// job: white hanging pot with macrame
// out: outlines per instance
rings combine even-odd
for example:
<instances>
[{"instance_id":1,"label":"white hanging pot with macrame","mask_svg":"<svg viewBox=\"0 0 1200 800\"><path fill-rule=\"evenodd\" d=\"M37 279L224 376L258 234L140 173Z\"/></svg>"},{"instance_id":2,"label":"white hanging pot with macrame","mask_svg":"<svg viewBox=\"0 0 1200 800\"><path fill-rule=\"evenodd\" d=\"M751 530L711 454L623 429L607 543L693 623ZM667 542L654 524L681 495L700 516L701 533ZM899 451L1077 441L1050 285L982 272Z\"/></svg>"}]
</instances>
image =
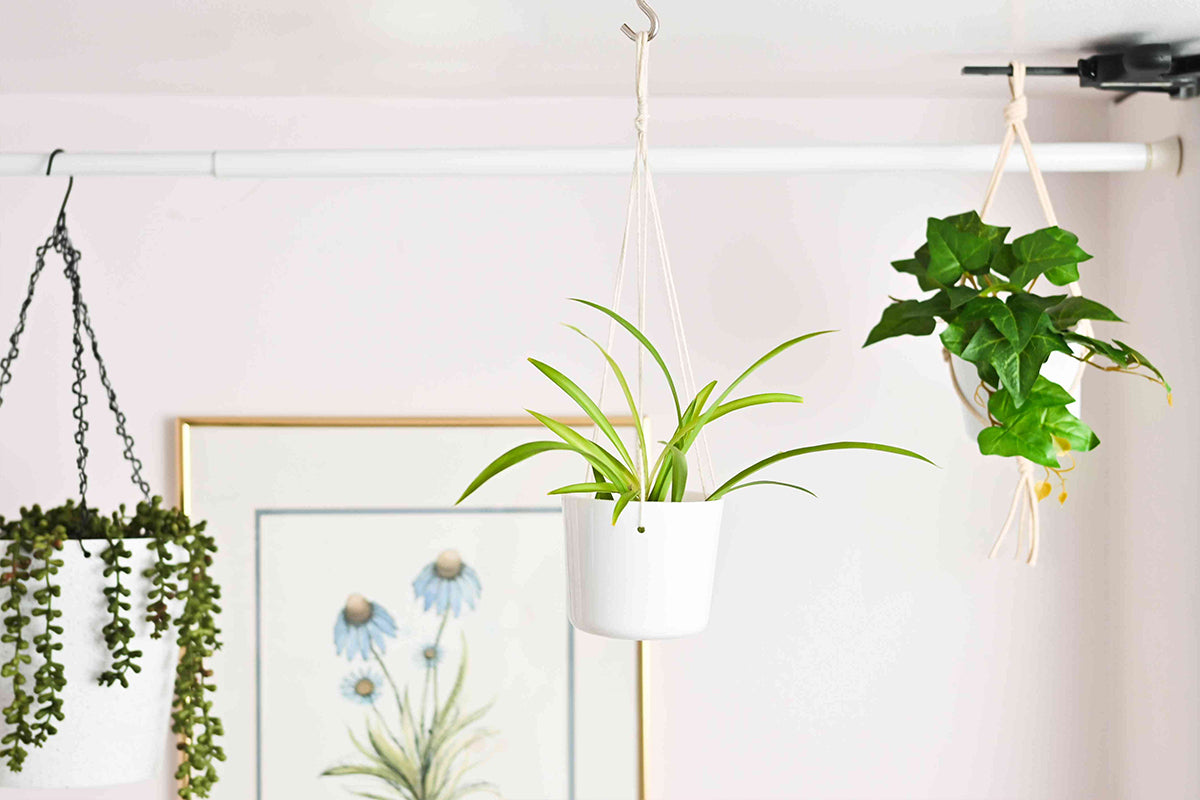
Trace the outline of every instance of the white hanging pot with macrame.
<instances>
[{"instance_id":1,"label":"white hanging pot with macrame","mask_svg":"<svg viewBox=\"0 0 1200 800\"><path fill-rule=\"evenodd\" d=\"M1026 69L1024 63L1013 61L1009 81L1011 99L1004 109L1005 133L979 214L981 219L986 218L994 201L1014 141L1019 141L1027 164L1037 197L1047 225L1057 227L1058 223L1044 179L1033 153L1032 143L1025 125L1028 109L1024 88ZM1031 565L1036 564L1040 546L1040 526L1039 503L1046 493L1049 485L1035 479L1034 464L1024 457L1014 456L1018 472L1018 479L1005 521L990 550L989 557L995 558L1014 524L1017 528L1018 554L1024 552L1026 562ZM1057 358L1043 365L1042 374L1067 389L1078 405L1086 364L1060 353ZM982 414L961 387L953 362L947 357L956 391L965 408L978 417L980 426L990 424L985 407ZM1083 318L1077 326L1082 335L1093 336L1091 321ZM1078 282L1072 281L1066 286L1069 297L1080 297L1082 292Z\"/></svg>"},{"instance_id":2,"label":"white hanging pot with macrame","mask_svg":"<svg viewBox=\"0 0 1200 800\"><path fill-rule=\"evenodd\" d=\"M1075 453L1091 451L1101 443L1098 435L1079 417L1083 375L1087 367L1138 375L1171 391L1162 373L1141 353L1120 340L1096 339L1091 320L1121 322L1113 310L1081 294L1078 265L1094 257L1080 247L1078 236L1059 227L1026 127L1025 67L1013 61L1009 80L1011 99L1004 109L1005 133L981 208L927 221L924 243L909 258L891 262L895 271L913 276L921 290L934 293L924 299L893 299L867 337L866 346L900 335L928 336L938 330L953 389L960 402L966 426L981 454L1012 458L1019 474L1009 509L990 554L996 556L1010 531L1017 530L1017 556L1035 565L1041 544L1038 504L1052 494L1057 480L1059 503L1067 502L1066 475L1076 466ZM1047 226L1006 241L1011 228L986 222L1014 143L1019 140ZM1034 291L1039 282L1052 286L1048 292ZM1044 478L1035 478L1035 470L1044 470Z\"/></svg>"},{"instance_id":3,"label":"white hanging pot with macrame","mask_svg":"<svg viewBox=\"0 0 1200 800\"><path fill-rule=\"evenodd\" d=\"M565 530L569 618L576 629L612 638L644 640L680 637L701 632L708 625L724 502L705 499L711 490L712 470L703 433L699 446L705 457L699 471L703 494L675 502L636 500L630 513L615 515L617 501L568 495L563 501ZM695 384L659 210L648 162L648 46L658 22L649 6L638 4L651 18L651 30L636 32L622 28L636 43L637 150L612 308L620 306L628 252L634 251L637 274L638 328L644 328L649 241L654 239L665 282L685 391L694 395ZM636 392L641 407L643 353L640 348ZM610 370L606 364L599 397L603 405ZM609 350L616 330L615 320L609 327Z\"/></svg>"},{"instance_id":4,"label":"white hanging pot with macrame","mask_svg":"<svg viewBox=\"0 0 1200 800\"><path fill-rule=\"evenodd\" d=\"M699 633L709 622L725 495L745 488L768 485L814 494L806 488L780 480L756 478L757 473L780 462L815 453L848 450L873 450L929 462L917 453L892 445L859 441L840 441L812 444L772 453L717 484L705 432L706 426L728 414L763 404L804 402L802 397L788 392L763 392L733 396L733 392L760 367L794 346L832 331L820 330L791 337L764 354L731 382L697 384L689 355L679 301L647 155L647 54L657 23L652 10L641 0L637 3L651 19L651 30L639 33L621 28L636 44L637 145L625 226L611 308L586 300L576 300L609 317L607 346L569 325L604 355L603 374L595 401L564 373L534 358L529 361L570 397L595 425L590 440L566 422L535 411L529 411L555 438L519 444L489 463L458 498L460 503L499 473L540 453L568 451L582 457L588 466L582 481L555 488L549 494L563 496L569 616L576 629L608 637L637 640L671 638ZM655 242L680 368L678 381L645 331L649 242ZM652 437L644 414L643 379L647 358L661 372L673 402L672 425ZM612 352L618 326L631 336L637 347L637 374L627 378ZM637 322L626 320L619 312L629 252L635 253ZM619 387L631 416L616 423L603 410L610 376ZM630 447L617 427L631 428L637 439ZM693 477L702 491L692 495Z\"/></svg>"}]
</instances>

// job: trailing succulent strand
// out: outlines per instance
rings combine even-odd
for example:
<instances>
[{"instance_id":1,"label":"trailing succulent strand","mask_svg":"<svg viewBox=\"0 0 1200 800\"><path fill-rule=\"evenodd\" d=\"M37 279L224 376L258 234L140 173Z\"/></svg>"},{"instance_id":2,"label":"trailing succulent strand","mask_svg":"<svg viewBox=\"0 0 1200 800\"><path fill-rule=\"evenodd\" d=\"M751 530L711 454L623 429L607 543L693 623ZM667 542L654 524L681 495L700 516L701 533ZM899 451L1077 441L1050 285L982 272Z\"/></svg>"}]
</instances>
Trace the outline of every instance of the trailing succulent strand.
<instances>
[{"instance_id":1,"label":"trailing succulent strand","mask_svg":"<svg viewBox=\"0 0 1200 800\"><path fill-rule=\"evenodd\" d=\"M30 545L32 560L29 578L41 583L33 593L34 602L38 605L31 612L31 616L42 618L44 626L42 631L33 637L34 649L43 661L34 673L34 693L39 706L34 713L33 745L40 746L57 731L54 723L64 720L63 702L59 694L66 684L63 664L55 659L55 653L64 646L54 638L63 634L63 628L54 622L64 614L61 610L54 607L54 599L61 595L61 587L52 581L64 561L58 556L63 546L62 527L56 527L52 532L39 532Z\"/></svg>"},{"instance_id":2,"label":"trailing succulent strand","mask_svg":"<svg viewBox=\"0 0 1200 800\"><path fill-rule=\"evenodd\" d=\"M119 512L113 515L111 526L104 526L104 533L108 546L100 554L105 566L103 576L112 579L112 583L103 589L110 619L102 630L105 641L112 657L111 667L99 676L99 683L108 687L118 682L124 689L129 686L128 672L138 673L142 669L135 661L142 655L142 651L132 649L130 645L134 638L134 632L129 616L132 606L128 599L133 592L121 579L132 572L132 568L121 561L130 559L132 552L124 545L125 526L120 523L125 514L125 506L121 505Z\"/></svg>"},{"instance_id":3,"label":"trailing succulent strand","mask_svg":"<svg viewBox=\"0 0 1200 800\"><path fill-rule=\"evenodd\" d=\"M174 589L163 589L182 599L183 607L175 621L181 654L176 673L172 730L182 738L177 747L184 754L175 776L181 782L180 797L207 797L212 786L218 780L215 763L226 758L217 740L224 733L220 719L213 715L211 694L217 690L206 662L220 647L215 618L219 611L220 588L208 574L217 548L212 537L204 533L205 522L192 527L181 513L177 518L169 519L161 530L159 541L168 541L184 549L185 557L175 574L180 585ZM160 563L146 573L157 581ZM168 519L177 512L166 511ZM163 587L175 585L166 580Z\"/></svg>"},{"instance_id":4,"label":"trailing succulent strand","mask_svg":"<svg viewBox=\"0 0 1200 800\"><path fill-rule=\"evenodd\" d=\"M0 758L6 759L10 770L20 772L28 752L24 745L33 745L35 733L28 717L34 700L25 689L28 678L21 671L22 665L29 665L32 660L27 651L31 646L24 636L30 617L22 613L21 603L28 591L29 570L32 560L26 553L26 540L22 535L26 530L22 527L13 526L14 530L8 532L9 541L0 564L4 571L1 579L8 591L0 609L9 613L4 619L5 631L0 639L12 648L11 658L0 667L0 677L10 679L13 699L4 710L5 723L10 729L0 742Z\"/></svg>"},{"instance_id":5,"label":"trailing succulent strand","mask_svg":"<svg viewBox=\"0 0 1200 800\"><path fill-rule=\"evenodd\" d=\"M1100 444L1095 432L1067 409L1075 400L1067 389L1042 376L1042 368L1053 353L1061 353L1100 370L1139 375L1171 391L1161 372L1141 353L1121 340L1106 341L1080 332L1076 326L1083 320L1122 322L1112 310L1093 300L1064 293L1037 294L1032 291L1041 277L1054 286L1068 286L1079 279L1078 265L1093 257L1078 246L1078 237L1056 226L1040 229L1005 243L1010 228L988 225L973 211L941 219L928 219L925 242L911 258L893 262L893 269L914 276L921 290L934 293L923 300L892 300L863 346L901 335L925 336L933 333L939 320L946 324L939 337L947 351L974 365L981 385L976 394L990 424L977 436L980 453L1021 457L1055 470L1060 466L1059 455L1072 450L1088 451Z\"/></svg>"},{"instance_id":6,"label":"trailing succulent strand","mask_svg":"<svg viewBox=\"0 0 1200 800\"><path fill-rule=\"evenodd\" d=\"M151 585L146 597L144 619L149 625L151 638L161 638L174 626L181 654L175 677L171 728L180 738L181 761L177 773L181 797L207 797L217 778L215 763L225 758L217 739L223 734L220 720L212 714L211 693L216 689L206 662L220 646L216 619L220 589L209 573L216 545L202 521L194 526L183 512L163 507L161 497L140 504L128 519L124 506L110 517L92 513L69 501L62 506L44 511L38 506L21 510L19 518L0 521L0 537L6 540L0 561L0 612L6 613L1 641L12 649L11 657L0 666L0 678L10 681L13 699L3 713L9 731L0 742L0 755L11 771L20 771L31 748L41 746L56 730L55 723L63 720L65 712L60 694L66 683L62 665L55 656L61 649L61 610L54 605L61 591L54 579L63 563L59 555L68 539L104 540L107 546L99 552L109 584L103 589L109 620L102 632L113 661L98 678L99 684L127 686L139 670L142 651L134 648L133 607L129 542L144 541L156 560L143 574ZM32 695L22 668L32 665L31 647L41 661L33 674ZM31 598L34 606L27 615L22 609Z\"/></svg>"}]
</instances>

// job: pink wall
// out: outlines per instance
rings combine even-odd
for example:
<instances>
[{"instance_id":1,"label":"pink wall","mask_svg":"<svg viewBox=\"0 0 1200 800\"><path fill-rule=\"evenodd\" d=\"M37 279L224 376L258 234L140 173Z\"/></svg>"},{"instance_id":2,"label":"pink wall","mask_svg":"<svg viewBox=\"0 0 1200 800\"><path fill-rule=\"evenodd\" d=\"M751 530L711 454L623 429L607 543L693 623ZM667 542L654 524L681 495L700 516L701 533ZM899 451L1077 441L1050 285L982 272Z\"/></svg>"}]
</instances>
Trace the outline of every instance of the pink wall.
<instances>
[{"instance_id":1,"label":"pink wall","mask_svg":"<svg viewBox=\"0 0 1200 800\"><path fill-rule=\"evenodd\" d=\"M984 559L1011 492L1012 466L977 456L961 425L936 344L908 339L859 350L887 295L912 291L886 264L917 245L926 215L958 212L979 203L987 176L958 174L814 174L796 177L663 177L658 184L698 372L725 379L788 335L829 326L844 331L774 364L758 383L807 396L802 410L730 418L712 442L719 474L781 445L863 437L918 447L942 468L836 454L777 474L813 487L821 500L765 494L730 499L712 626L702 637L652 646L651 790L656 798L905 798L1112 797L1121 752L1119 690L1134 677L1113 667L1125 575L1109 557L1125 534L1109 513L1122 419L1106 419L1106 448L1084 461L1066 509L1048 509L1041 566ZM595 371L594 358L559 333L559 319L583 320L561 298L608 294L624 208L624 178L251 181L81 178L70 206L95 321L154 484L173 486L172 419L187 414L511 414L527 406L565 412L564 399L523 361L536 353L575 373ZM390 101L363 99L202 99L0 96L0 140L5 150L629 144L633 110L628 100ZM1001 102L973 100L778 100L672 99L652 106L655 144L763 144L860 141L991 142L1001 137ZM0 423L0 507L60 499L72 492L67 297L57 276L49 276ZM64 182L21 178L0 183L0 321L15 313L33 249L49 230ZM1096 175L1050 177L1063 221L1097 253L1126 246L1110 236L1110 179ZM1036 139L1105 139L1108 114L1102 105L1035 102L1029 127ZM1040 223L1027 178L1014 175L1003 188L995 218L1027 229ZM130 497L115 446L97 435L95 497L107 503ZM1158 398L1101 381L1088 385L1094 408L1124 397L1142 416L1159 414ZM1123 262L1104 257L1084 279L1103 300ZM1184 251L1168 250L1158 269L1180 273ZM1153 315L1142 311L1137 341L1153 341ZM160 798L155 786L118 792L128 798ZM661 339L669 332L665 310L649 326Z\"/></svg>"},{"instance_id":2,"label":"pink wall","mask_svg":"<svg viewBox=\"0 0 1200 800\"><path fill-rule=\"evenodd\" d=\"M1118 635L1120 707L1116 731L1121 755L1117 796L1125 798L1200 797L1200 542L1199 443L1200 439L1200 378L1195 347L1200 338L1200 170L1200 105L1140 96L1116 107L1110 115L1113 138L1152 139L1180 133L1185 145L1184 174L1169 184L1142 176L1111 177L1110 220L1114 265L1111 289L1138 340L1153 344L1154 355L1174 386L1175 408L1147 401L1145 388L1130 380L1115 389L1109 418L1117 435L1108 440L1114 445L1108 473L1114 524L1102 533L1110 540L1113 587L1111 620Z\"/></svg>"}]
</instances>

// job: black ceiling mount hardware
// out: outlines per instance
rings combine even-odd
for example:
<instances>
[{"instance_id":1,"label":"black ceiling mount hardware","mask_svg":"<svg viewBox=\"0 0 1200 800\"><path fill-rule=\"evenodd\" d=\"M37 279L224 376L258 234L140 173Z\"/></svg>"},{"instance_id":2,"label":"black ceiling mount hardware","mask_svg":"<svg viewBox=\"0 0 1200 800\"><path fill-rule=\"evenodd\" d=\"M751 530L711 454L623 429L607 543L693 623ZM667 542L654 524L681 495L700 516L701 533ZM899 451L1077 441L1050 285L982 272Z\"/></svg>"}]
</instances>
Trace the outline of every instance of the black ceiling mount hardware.
<instances>
[{"instance_id":1,"label":"black ceiling mount hardware","mask_svg":"<svg viewBox=\"0 0 1200 800\"><path fill-rule=\"evenodd\" d=\"M1200 96L1200 54L1188 55L1177 55L1170 44L1145 44L1131 47L1120 52L1102 54L1079 60L1076 67L1026 67L1027 76L1077 76L1081 87L1123 92L1127 95L1142 92L1164 93L1175 99L1191 99ZM967 66L962 69L963 75L1011 75L1011 66Z\"/></svg>"}]
</instances>

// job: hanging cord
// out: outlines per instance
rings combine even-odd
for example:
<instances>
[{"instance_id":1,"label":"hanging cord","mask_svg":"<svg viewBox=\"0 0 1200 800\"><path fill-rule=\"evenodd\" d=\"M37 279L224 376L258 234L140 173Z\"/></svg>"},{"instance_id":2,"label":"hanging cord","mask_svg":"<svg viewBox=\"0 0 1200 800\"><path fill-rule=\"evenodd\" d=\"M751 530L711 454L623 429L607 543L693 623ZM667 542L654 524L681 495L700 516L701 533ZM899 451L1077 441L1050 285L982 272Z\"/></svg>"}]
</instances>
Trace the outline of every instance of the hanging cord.
<instances>
[{"instance_id":1,"label":"hanging cord","mask_svg":"<svg viewBox=\"0 0 1200 800\"><path fill-rule=\"evenodd\" d=\"M134 453L135 442L127 429L127 418L120 408L98 342L84 298L78 269L82 254L71 242L66 221L66 207L74 185L71 176L52 233L35 251L35 265L30 277L25 298L20 307L17 324L9 338L10 347L6 356L0 360L0 395L12 378L12 368L20 353L20 339L26 328L28 310L33 300L38 281L45 268L46 255L53 249L64 261L64 274L71 288L73 327L72 341L74 349L72 363L75 378L72 384L72 392L76 400L72 415L76 422L74 441L77 447L76 463L79 473L80 511L85 520L91 512L87 504L88 478L86 467L89 453L85 437L90 426L84 413L88 400L84 385L87 374L84 365L84 337L88 340L108 402L116 420L116 430L124 445L123 456L131 465L132 481L146 500L150 499L151 488L142 475L143 464ZM59 149L50 154L46 174L51 176L54 159L63 150Z\"/></svg>"},{"instance_id":2,"label":"hanging cord","mask_svg":"<svg viewBox=\"0 0 1200 800\"><path fill-rule=\"evenodd\" d=\"M1011 100L1004 107L1005 132L979 214L982 219L987 216L994 202L1014 141L1019 141L1026 161L1039 203L1048 226L1057 226L1058 222L1042 173L1037 164L1025 122L1028 115L1028 103L1024 90L1026 67L1022 62L1013 61L1009 78ZM1023 551L1026 534L1028 530L1027 564L1036 565L1040 544L1040 523L1037 492L1032 463L1017 455L1018 480L1008 514L989 554L992 558L996 557L1002 544L1013 525L1017 522L1017 556ZM986 428L992 421L962 392L951 355L945 348L942 355L948 365L952 384L961 402ZM1086 365L1081 362L1068 390L1073 397L1078 397ZM1079 322L1078 329L1084 335L1090 336L1094 333L1089 320ZM1081 296L1081 290L1076 281L1066 286L1070 295Z\"/></svg>"},{"instance_id":3,"label":"hanging cord","mask_svg":"<svg viewBox=\"0 0 1200 800\"><path fill-rule=\"evenodd\" d=\"M637 112L634 120L637 142L612 308L619 309L631 246L635 254L635 269L638 287L637 310L637 327L644 331L646 327L646 306L650 239L653 232L663 273L672 327L682 371L684 392L690 397L696 394L696 384L681 316L677 290L668 252L658 203L648 162L648 43L652 33L644 31L633 36L637 48L635 72ZM639 445L635 466L639 486L638 529L644 530L644 515L647 490L649 455ZM700 482L705 495L715 483L707 438L702 430L697 438L701 453ZM645 351L639 346L637 356L637 407L643 409ZM602 408L608 387L609 365L604 360L598 405ZM610 319L607 343L610 352L615 340L617 323ZM592 439L597 439L598 430L593 428Z\"/></svg>"}]
</instances>

